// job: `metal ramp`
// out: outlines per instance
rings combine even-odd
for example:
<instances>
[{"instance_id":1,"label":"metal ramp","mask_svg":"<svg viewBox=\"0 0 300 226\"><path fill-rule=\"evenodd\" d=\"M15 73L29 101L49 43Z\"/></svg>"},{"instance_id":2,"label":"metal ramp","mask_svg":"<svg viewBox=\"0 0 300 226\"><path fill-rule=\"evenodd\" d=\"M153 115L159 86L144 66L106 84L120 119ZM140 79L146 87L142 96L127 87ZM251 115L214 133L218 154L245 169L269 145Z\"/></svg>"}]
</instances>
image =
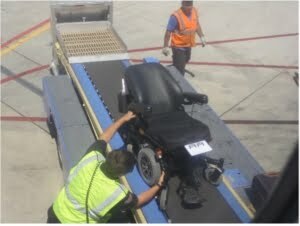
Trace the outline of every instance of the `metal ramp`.
<instances>
[{"instance_id":1,"label":"metal ramp","mask_svg":"<svg viewBox=\"0 0 300 226\"><path fill-rule=\"evenodd\" d=\"M66 23L56 24L57 38L60 44L62 49L70 63L76 63L93 62L102 61L119 60L128 59L127 48L116 32L109 21L101 21L99 22L94 22Z\"/></svg>"}]
</instances>

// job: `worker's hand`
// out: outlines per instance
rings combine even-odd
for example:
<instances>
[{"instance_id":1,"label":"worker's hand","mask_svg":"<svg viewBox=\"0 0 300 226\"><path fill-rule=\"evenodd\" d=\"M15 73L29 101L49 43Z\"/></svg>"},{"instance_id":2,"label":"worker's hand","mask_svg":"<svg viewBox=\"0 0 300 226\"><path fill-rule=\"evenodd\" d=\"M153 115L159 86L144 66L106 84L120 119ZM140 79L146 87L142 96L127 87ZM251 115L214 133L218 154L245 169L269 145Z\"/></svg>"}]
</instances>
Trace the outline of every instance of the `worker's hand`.
<instances>
[{"instance_id":1,"label":"worker's hand","mask_svg":"<svg viewBox=\"0 0 300 226\"><path fill-rule=\"evenodd\" d=\"M203 36L201 36L200 39L201 39L202 47L205 47L206 43L205 37Z\"/></svg>"},{"instance_id":2,"label":"worker's hand","mask_svg":"<svg viewBox=\"0 0 300 226\"><path fill-rule=\"evenodd\" d=\"M123 117L123 119L126 123L127 122L136 117L136 116L132 111L128 111Z\"/></svg>"},{"instance_id":3,"label":"worker's hand","mask_svg":"<svg viewBox=\"0 0 300 226\"><path fill-rule=\"evenodd\" d=\"M161 175L158 181L158 184L162 186L164 185L165 173L166 172L162 171Z\"/></svg>"},{"instance_id":4,"label":"worker's hand","mask_svg":"<svg viewBox=\"0 0 300 226\"><path fill-rule=\"evenodd\" d=\"M168 47L164 47L162 50L162 54L165 54L163 55L168 56L170 52Z\"/></svg>"}]
</instances>

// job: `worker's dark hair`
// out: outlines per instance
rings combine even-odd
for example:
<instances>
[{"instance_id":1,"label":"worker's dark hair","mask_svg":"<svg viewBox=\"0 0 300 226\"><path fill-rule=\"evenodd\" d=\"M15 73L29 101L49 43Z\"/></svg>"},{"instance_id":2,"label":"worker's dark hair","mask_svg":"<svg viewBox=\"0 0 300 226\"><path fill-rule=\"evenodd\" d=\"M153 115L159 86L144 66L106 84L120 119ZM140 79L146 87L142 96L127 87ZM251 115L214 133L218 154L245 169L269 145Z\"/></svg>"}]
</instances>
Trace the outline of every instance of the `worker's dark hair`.
<instances>
[{"instance_id":1,"label":"worker's dark hair","mask_svg":"<svg viewBox=\"0 0 300 226\"><path fill-rule=\"evenodd\" d=\"M191 0L183 0L182 3L182 5L187 6L192 6L193 5L193 1Z\"/></svg>"},{"instance_id":2,"label":"worker's dark hair","mask_svg":"<svg viewBox=\"0 0 300 226\"><path fill-rule=\"evenodd\" d=\"M119 176L124 175L132 170L136 162L134 155L130 152L126 150L115 150L108 153L108 154L106 158L106 164L110 172L115 176Z\"/></svg>"}]
</instances>

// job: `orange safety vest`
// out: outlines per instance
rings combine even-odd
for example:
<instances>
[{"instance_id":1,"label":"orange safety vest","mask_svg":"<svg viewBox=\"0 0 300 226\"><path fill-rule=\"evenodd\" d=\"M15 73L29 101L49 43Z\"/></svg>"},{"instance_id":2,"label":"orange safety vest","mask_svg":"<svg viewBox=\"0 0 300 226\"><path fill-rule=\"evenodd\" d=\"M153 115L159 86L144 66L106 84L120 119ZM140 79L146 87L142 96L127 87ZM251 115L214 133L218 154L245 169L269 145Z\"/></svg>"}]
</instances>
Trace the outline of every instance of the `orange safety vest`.
<instances>
[{"instance_id":1,"label":"orange safety vest","mask_svg":"<svg viewBox=\"0 0 300 226\"><path fill-rule=\"evenodd\" d=\"M193 7L191 14L191 19L188 18L184 13L181 8L176 11L171 15L175 16L178 22L178 27L179 29L172 32L171 35L171 46L174 47L191 47L195 46L195 36L198 25L198 15L196 9Z\"/></svg>"}]
</instances>

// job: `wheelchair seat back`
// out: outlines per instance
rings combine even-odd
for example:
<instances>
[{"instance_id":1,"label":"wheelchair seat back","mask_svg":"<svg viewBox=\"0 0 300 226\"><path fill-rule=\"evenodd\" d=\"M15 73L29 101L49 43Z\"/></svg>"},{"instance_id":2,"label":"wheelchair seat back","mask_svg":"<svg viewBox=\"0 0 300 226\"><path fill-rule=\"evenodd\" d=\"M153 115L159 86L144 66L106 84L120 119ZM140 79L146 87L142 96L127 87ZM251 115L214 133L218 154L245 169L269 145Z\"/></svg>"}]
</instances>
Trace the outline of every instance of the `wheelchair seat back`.
<instances>
[{"instance_id":1,"label":"wheelchair seat back","mask_svg":"<svg viewBox=\"0 0 300 226\"><path fill-rule=\"evenodd\" d=\"M181 88L167 70L161 64L155 63L150 63L146 64L133 65L128 67L125 73L125 79L130 95L135 103L141 103L146 105L150 105L152 109L152 114L158 114L176 111L182 105L183 101L182 91Z\"/></svg>"}]
</instances>

